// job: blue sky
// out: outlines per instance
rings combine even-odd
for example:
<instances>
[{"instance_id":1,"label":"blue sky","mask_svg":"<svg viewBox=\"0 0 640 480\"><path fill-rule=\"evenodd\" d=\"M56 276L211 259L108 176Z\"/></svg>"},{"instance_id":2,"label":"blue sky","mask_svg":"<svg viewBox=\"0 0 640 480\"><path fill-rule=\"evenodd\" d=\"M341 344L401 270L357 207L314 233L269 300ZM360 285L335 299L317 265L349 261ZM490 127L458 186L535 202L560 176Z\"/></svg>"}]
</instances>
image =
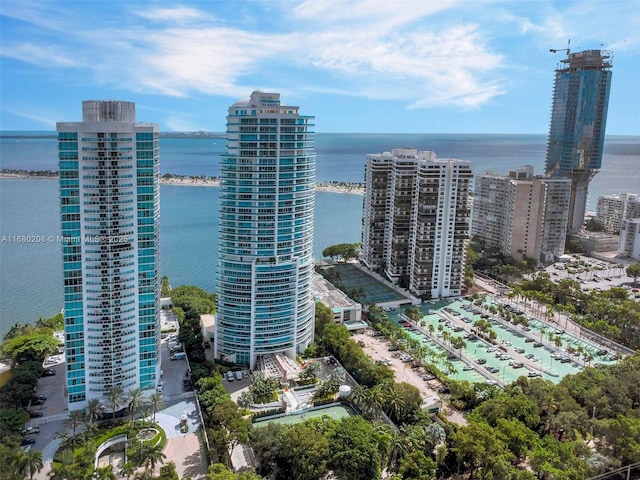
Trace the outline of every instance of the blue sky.
<instances>
[{"instance_id":1,"label":"blue sky","mask_svg":"<svg viewBox=\"0 0 640 480\"><path fill-rule=\"evenodd\" d=\"M640 9L636 1L597 0L564 1L380 0L229 0L176 2L162 1L59 1L3 0L0 6L0 130L54 130L56 121L81 121L81 101L89 98L136 101L138 121L159 123L162 131L224 131L227 107L256 89L280 92L286 105L299 105L303 114L316 116L316 132L459 133L546 133L549 121L554 70L565 53L549 53L550 48L565 48L570 37L572 51L604 48L613 51L613 79L606 133L640 136Z\"/></svg>"}]
</instances>

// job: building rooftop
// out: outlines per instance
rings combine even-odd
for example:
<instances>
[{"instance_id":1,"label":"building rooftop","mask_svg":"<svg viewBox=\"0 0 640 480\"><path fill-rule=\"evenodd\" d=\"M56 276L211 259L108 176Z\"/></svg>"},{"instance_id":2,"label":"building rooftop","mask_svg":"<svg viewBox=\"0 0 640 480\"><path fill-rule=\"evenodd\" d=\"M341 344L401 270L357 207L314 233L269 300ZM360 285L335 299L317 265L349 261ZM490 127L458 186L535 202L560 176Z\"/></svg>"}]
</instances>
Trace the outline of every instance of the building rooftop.
<instances>
[{"instance_id":1,"label":"building rooftop","mask_svg":"<svg viewBox=\"0 0 640 480\"><path fill-rule=\"evenodd\" d=\"M340 309L346 307L353 307L358 304L352 300L328 281L323 278L320 274L316 273L314 280L314 294L317 300L330 307L334 313L340 313Z\"/></svg>"}]
</instances>

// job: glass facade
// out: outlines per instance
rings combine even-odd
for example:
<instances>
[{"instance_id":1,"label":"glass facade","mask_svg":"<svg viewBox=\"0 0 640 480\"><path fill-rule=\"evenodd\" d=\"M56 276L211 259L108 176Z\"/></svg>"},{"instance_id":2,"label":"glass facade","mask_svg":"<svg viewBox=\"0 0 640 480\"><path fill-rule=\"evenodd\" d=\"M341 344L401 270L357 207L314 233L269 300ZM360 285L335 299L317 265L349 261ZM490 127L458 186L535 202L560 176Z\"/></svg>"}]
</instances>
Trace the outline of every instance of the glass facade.
<instances>
[{"instance_id":1,"label":"glass facade","mask_svg":"<svg viewBox=\"0 0 640 480\"><path fill-rule=\"evenodd\" d=\"M601 166L604 142L608 103L612 76L610 58L603 50L588 50L569 54L567 59L562 60L563 66L556 71L545 167L547 175L572 179L572 187L569 226L570 233L578 233L583 222L589 183Z\"/></svg>"},{"instance_id":2,"label":"glass facade","mask_svg":"<svg viewBox=\"0 0 640 480\"><path fill-rule=\"evenodd\" d=\"M65 298L65 330L68 402L70 411L81 408L92 398L104 399L106 393L111 387L154 389L160 369L159 330L159 176L158 129L156 125L135 123L135 107L131 102L83 101L83 123L58 123L61 219Z\"/></svg>"},{"instance_id":3,"label":"glass facade","mask_svg":"<svg viewBox=\"0 0 640 480\"><path fill-rule=\"evenodd\" d=\"M279 93L253 92L250 99L231 105L227 119L227 153L221 157L218 306L214 347L216 356L254 368L258 356L281 352L293 358L313 340L314 305L313 296L313 231L315 188L315 159L313 133L313 117L299 115L297 107L281 105Z\"/></svg>"}]
</instances>

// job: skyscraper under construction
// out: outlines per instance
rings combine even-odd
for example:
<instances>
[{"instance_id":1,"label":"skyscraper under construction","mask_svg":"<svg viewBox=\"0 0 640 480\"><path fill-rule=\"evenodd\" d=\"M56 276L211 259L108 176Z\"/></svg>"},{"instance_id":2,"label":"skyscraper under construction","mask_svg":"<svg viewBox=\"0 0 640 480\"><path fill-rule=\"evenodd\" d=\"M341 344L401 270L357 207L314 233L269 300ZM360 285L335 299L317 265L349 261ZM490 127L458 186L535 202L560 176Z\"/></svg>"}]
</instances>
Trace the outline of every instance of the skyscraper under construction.
<instances>
[{"instance_id":1,"label":"skyscraper under construction","mask_svg":"<svg viewBox=\"0 0 640 480\"><path fill-rule=\"evenodd\" d=\"M546 158L546 172L547 176L568 178L572 180L568 228L568 234L577 234L581 229L584 219L589 183L601 167L609 96L612 75L609 52L598 50L588 50L571 54L567 48L567 58L561 61L562 65L556 70L553 100Z\"/></svg>"}]
</instances>

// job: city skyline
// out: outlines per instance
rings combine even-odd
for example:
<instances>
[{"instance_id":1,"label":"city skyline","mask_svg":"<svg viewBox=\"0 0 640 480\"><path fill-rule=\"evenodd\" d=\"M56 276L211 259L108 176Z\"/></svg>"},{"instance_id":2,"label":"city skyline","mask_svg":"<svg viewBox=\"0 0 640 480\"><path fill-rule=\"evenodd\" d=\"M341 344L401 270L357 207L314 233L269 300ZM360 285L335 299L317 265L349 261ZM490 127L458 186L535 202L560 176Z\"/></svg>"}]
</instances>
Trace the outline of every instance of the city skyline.
<instances>
[{"instance_id":1,"label":"city skyline","mask_svg":"<svg viewBox=\"0 0 640 480\"><path fill-rule=\"evenodd\" d=\"M162 131L224 131L223 114L230 103L256 88L283 93L291 104L304 104L317 118L316 132L547 133L554 71L565 52L549 53L550 49L564 49L571 38L571 50L611 49L615 68L606 133L637 135L640 98L635 85L640 71L637 10L633 2L485 2L481 9L467 9L462 1L404 2L402 6L362 0L350 2L205 2L194 5L114 2L110 4L69 2L4 2L1 11L2 67L0 126L2 130L54 130L56 118L73 118L74 108L81 100L117 98L136 101L140 120L158 122Z\"/></svg>"}]
</instances>

